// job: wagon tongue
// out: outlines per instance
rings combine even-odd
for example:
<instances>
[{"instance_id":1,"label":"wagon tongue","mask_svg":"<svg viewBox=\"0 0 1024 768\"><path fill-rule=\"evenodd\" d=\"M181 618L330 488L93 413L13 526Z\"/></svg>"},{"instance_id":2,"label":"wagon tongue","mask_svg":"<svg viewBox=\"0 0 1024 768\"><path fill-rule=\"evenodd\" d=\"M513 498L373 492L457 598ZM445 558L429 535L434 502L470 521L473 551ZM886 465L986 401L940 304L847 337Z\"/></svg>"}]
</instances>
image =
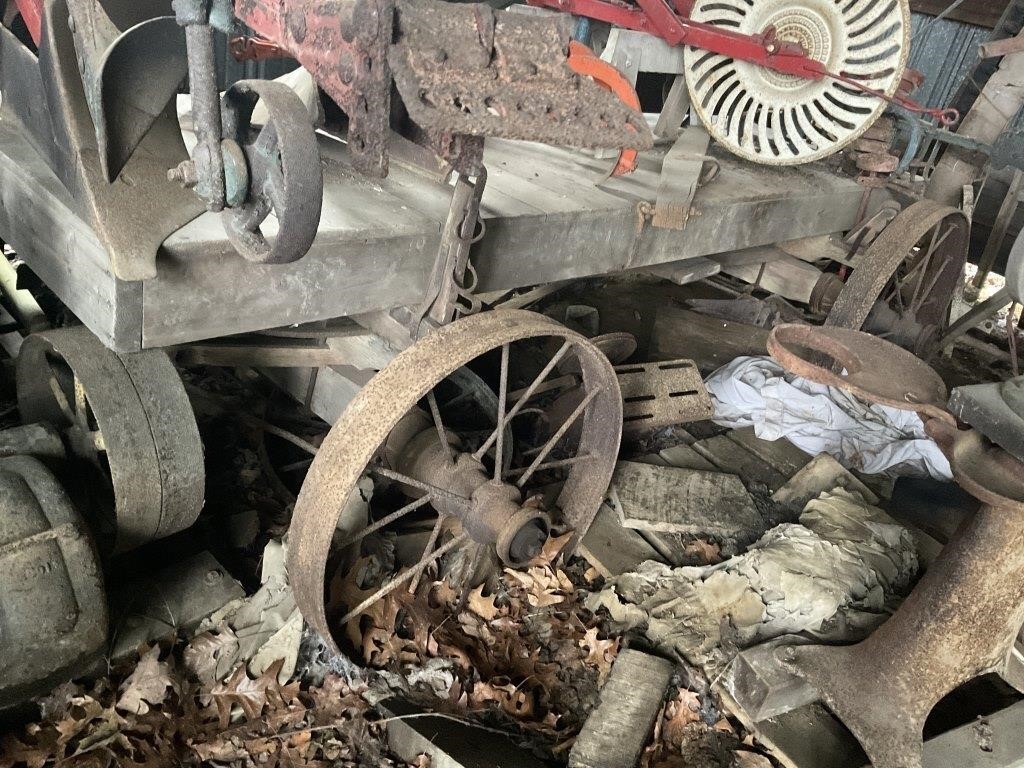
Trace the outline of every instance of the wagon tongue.
<instances>
[{"instance_id":1,"label":"wagon tongue","mask_svg":"<svg viewBox=\"0 0 1024 768\"><path fill-rule=\"evenodd\" d=\"M412 120L430 135L491 136L581 147L649 148L654 140L642 116L591 80L573 72L567 63L571 21L566 17L541 17L495 10L486 5L437 2L429 0L397 0L395 39L387 56L399 92Z\"/></svg>"}]
</instances>

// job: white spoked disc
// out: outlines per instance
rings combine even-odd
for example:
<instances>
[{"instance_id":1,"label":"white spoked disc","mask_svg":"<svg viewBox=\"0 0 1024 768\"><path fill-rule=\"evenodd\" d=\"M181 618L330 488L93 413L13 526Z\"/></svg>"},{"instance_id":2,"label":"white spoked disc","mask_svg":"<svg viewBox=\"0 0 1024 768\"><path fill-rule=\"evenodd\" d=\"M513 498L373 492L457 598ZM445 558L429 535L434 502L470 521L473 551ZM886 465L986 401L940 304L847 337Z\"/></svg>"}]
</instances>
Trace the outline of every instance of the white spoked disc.
<instances>
[{"instance_id":1,"label":"white spoked disc","mask_svg":"<svg viewBox=\"0 0 1024 768\"><path fill-rule=\"evenodd\" d=\"M687 45L683 53L692 106L713 137L738 156L761 164L792 165L814 161L832 154L860 136L886 108L885 101L830 78L815 81L789 75ZM800 42L811 57L824 63L829 72L845 75L891 97L898 89L909 51L910 12L908 0L697 0L692 15L693 20L754 36L772 26L781 40Z\"/></svg>"}]
</instances>

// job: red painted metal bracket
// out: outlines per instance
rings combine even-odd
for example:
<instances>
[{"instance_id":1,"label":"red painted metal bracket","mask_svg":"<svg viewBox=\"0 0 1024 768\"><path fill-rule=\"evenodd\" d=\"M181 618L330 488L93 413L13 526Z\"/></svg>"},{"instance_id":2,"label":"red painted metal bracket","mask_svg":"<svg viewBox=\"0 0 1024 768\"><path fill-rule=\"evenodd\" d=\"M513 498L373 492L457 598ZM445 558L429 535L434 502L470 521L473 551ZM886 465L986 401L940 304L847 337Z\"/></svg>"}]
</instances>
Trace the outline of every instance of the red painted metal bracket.
<instances>
[{"instance_id":1,"label":"red painted metal bracket","mask_svg":"<svg viewBox=\"0 0 1024 768\"><path fill-rule=\"evenodd\" d=\"M24 22L33 41L37 46L40 42L44 0L15 0L15 4Z\"/></svg>"},{"instance_id":2,"label":"red painted metal bracket","mask_svg":"<svg viewBox=\"0 0 1024 768\"><path fill-rule=\"evenodd\" d=\"M769 27L756 35L747 35L713 25L694 21L688 17L693 5L692 0L677 0L674 7L666 0L637 0L636 5L619 0L527 0L529 5L557 10L606 22L617 26L658 36L673 46L686 45L744 61L784 74L815 80L831 78L865 93L934 119L943 125L952 125L959 121L959 113L954 109L929 109L903 96L891 97L867 86L843 73L831 73L821 62L809 57L801 44L778 39L775 28Z\"/></svg>"}]
</instances>

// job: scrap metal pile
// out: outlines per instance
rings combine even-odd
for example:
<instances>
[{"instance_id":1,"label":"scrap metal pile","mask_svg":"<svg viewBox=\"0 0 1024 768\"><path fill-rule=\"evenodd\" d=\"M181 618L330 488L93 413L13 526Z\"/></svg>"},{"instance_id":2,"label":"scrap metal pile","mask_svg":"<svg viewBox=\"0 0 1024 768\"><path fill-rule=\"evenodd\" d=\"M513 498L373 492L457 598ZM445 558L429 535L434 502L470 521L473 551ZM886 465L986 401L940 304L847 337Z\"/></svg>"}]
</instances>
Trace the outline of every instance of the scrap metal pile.
<instances>
[{"instance_id":1,"label":"scrap metal pile","mask_svg":"<svg viewBox=\"0 0 1024 768\"><path fill-rule=\"evenodd\" d=\"M975 178L991 168L1004 98L1021 108L1024 53L1013 50L961 127L957 110L913 103L908 0L529 0L544 11L416 0L13 0L0 31L0 164L9 143L32 156L0 176L0 221L18 235L0 258L0 343L12 363L0 376L0 692L0 768L60 766L568 766L572 768L862 768L932 768L938 738L993 754L1011 740L1024 688L1023 412L1013 309L994 366L956 356L956 344L982 320L985 304L957 319L969 254ZM646 34L681 62L653 131L631 80L580 42L568 13ZM264 78L221 82L218 42L242 57L293 59L308 90ZM948 695L985 676L1002 680L981 714L1009 718L975 745L978 724L955 719ZM682 258L726 180L740 190L718 221L734 216L736 246L704 245ZM567 189L580 164L605 160L540 144L617 153L608 188ZM530 142L537 171L519 177L485 158L485 142ZM808 204L750 197L768 172L811 185ZM1024 236L1011 253L999 302L1024 302ZM613 242L620 216L634 236L609 268L586 264L587 252ZM930 518L914 517L914 489L954 520L940 542ZM528 264L500 262L526 232L549 248ZM172 342L153 341L156 313L197 324ZM984 281L1014 214L1007 209L979 271ZM765 211L799 212L813 222L766 221ZM380 283L407 283L402 301L374 292ZM947 152L914 161L923 135ZM977 386L951 389L930 363ZM347 313L334 300L342 289L360 295ZM340 239L315 254L310 250L328 228ZM224 250L205 253L211 219ZM385 199L394 223L365 201ZM532 275L545 258L554 278ZM15 197L29 177L39 190Z\"/></svg>"}]
</instances>

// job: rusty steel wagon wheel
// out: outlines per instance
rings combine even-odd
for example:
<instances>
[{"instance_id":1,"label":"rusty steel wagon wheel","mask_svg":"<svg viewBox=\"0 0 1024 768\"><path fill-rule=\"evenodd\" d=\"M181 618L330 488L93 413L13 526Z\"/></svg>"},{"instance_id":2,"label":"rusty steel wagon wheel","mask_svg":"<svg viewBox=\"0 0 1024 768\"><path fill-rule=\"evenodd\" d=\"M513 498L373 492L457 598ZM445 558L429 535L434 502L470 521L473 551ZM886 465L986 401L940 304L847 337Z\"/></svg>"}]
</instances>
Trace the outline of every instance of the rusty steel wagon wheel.
<instances>
[{"instance_id":1,"label":"rusty steel wagon wheel","mask_svg":"<svg viewBox=\"0 0 1024 768\"><path fill-rule=\"evenodd\" d=\"M395 358L359 392L323 442L298 497L289 537L289 573L302 614L325 638L376 601L417 578L435 562L458 547L474 544L495 553L506 566L524 566L539 552L548 534L550 518L558 519L576 532L571 548L589 527L605 495L615 464L622 428L622 403L615 372L606 357L584 337L543 316L522 310L497 310L459 320L436 331ZM491 383L496 391L494 423L507 427L528 411L543 407L542 386L563 358L571 354L579 361L584 395L579 405L540 446L522 453L510 444L508 430L496 427L472 439L450 429L443 419L435 388L463 366L490 362L494 369ZM328 619L325 598L325 576L328 560L401 519L425 514L434 522L421 559L412 567L387 579L360 605L348 605ZM571 442L564 437L577 422L583 423L579 438ZM537 490L543 485L554 502L548 507ZM544 353L552 339L558 343L553 353ZM361 501L370 496L369 514Z\"/></svg>"},{"instance_id":2,"label":"rusty steel wagon wheel","mask_svg":"<svg viewBox=\"0 0 1024 768\"><path fill-rule=\"evenodd\" d=\"M948 325L950 308L956 291L961 287L969 242L969 222L961 211L928 199L913 204L898 215L865 251L855 264L854 271L840 293L827 318L825 325L865 331L886 339L926 359L931 355Z\"/></svg>"},{"instance_id":3,"label":"rusty steel wagon wheel","mask_svg":"<svg viewBox=\"0 0 1024 768\"><path fill-rule=\"evenodd\" d=\"M194 414L179 375L165 353L159 350L120 355L109 350L85 327L81 326L46 331L28 336L20 351L16 370L18 405L23 421L49 423L60 429L76 469L88 469L92 497L101 514L94 520L99 548L105 552L123 552L191 526L203 506L205 475L202 448Z\"/></svg>"}]
</instances>

